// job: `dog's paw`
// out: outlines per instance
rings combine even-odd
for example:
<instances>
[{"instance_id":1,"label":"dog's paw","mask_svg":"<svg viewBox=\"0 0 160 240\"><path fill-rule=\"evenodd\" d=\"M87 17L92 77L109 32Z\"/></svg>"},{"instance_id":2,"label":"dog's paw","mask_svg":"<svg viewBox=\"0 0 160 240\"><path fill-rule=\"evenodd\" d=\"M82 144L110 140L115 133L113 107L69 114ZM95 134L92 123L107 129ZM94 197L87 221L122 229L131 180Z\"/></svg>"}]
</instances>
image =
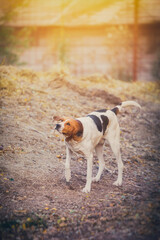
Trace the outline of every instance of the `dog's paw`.
<instances>
[{"instance_id":1,"label":"dog's paw","mask_svg":"<svg viewBox=\"0 0 160 240\"><path fill-rule=\"evenodd\" d=\"M97 177L92 178L92 182L97 182L101 179L100 178L96 176Z\"/></svg>"},{"instance_id":2,"label":"dog's paw","mask_svg":"<svg viewBox=\"0 0 160 240\"><path fill-rule=\"evenodd\" d=\"M69 182L71 178L71 173L70 169L66 169L65 172L65 177L67 182Z\"/></svg>"},{"instance_id":3,"label":"dog's paw","mask_svg":"<svg viewBox=\"0 0 160 240\"><path fill-rule=\"evenodd\" d=\"M84 187L82 190L82 192L87 193L89 193L91 189L91 187Z\"/></svg>"},{"instance_id":4,"label":"dog's paw","mask_svg":"<svg viewBox=\"0 0 160 240\"><path fill-rule=\"evenodd\" d=\"M117 186L121 186L122 184L122 180L118 180L114 182L113 185Z\"/></svg>"}]
</instances>

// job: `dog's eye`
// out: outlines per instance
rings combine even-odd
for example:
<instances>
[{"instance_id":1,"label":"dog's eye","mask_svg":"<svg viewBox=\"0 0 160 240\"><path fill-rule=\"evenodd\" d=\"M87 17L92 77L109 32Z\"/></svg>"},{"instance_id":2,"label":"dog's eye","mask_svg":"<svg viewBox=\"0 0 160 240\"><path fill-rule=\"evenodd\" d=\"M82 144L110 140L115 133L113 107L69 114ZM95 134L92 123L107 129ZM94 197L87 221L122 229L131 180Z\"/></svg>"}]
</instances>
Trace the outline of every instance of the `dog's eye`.
<instances>
[{"instance_id":1,"label":"dog's eye","mask_svg":"<svg viewBox=\"0 0 160 240\"><path fill-rule=\"evenodd\" d=\"M70 125L69 121L68 123L65 124L69 126L70 126Z\"/></svg>"}]
</instances>

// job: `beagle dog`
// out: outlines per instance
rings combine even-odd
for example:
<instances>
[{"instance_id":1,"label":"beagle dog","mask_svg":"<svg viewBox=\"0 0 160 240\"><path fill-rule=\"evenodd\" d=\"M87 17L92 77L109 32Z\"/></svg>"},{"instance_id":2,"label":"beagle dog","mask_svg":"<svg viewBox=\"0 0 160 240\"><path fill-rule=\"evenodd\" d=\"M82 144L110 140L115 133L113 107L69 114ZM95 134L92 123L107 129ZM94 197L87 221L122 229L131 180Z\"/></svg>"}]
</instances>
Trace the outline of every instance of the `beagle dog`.
<instances>
[{"instance_id":1,"label":"beagle dog","mask_svg":"<svg viewBox=\"0 0 160 240\"><path fill-rule=\"evenodd\" d=\"M67 182L69 182L71 177L70 163L71 157L73 152L84 155L87 160L87 177L86 184L82 191L86 193L90 192L91 186L92 181L98 182L105 167L105 164L103 156L103 150L104 144L107 139L115 156L118 166L118 178L113 184L117 186L122 186L123 163L121 159L120 146L120 130L116 114L117 115L123 107L131 106L135 106L141 108L139 104L134 101L125 101L110 110L104 109L98 110L91 113L85 117L77 118L76 119L72 118L58 117L54 117L54 120L58 121L55 128L59 133L63 134L65 138L66 150L65 176ZM99 161L99 169L96 177L92 178L92 173L93 157L94 149L96 153Z\"/></svg>"}]
</instances>

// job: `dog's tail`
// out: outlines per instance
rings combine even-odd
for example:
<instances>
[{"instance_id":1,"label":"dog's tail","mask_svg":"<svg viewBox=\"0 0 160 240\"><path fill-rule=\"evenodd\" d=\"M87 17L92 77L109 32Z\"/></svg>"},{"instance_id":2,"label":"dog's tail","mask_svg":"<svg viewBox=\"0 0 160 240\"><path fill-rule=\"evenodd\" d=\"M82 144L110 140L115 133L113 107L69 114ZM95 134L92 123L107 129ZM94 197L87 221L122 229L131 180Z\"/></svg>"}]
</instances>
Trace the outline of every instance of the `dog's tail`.
<instances>
[{"instance_id":1,"label":"dog's tail","mask_svg":"<svg viewBox=\"0 0 160 240\"><path fill-rule=\"evenodd\" d=\"M124 102L123 102L118 105L112 109L110 110L112 111L117 115L120 111L121 113L122 108L124 107L131 106L135 106L141 109L141 107L137 102L133 101L126 101Z\"/></svg>"}]
</instances>

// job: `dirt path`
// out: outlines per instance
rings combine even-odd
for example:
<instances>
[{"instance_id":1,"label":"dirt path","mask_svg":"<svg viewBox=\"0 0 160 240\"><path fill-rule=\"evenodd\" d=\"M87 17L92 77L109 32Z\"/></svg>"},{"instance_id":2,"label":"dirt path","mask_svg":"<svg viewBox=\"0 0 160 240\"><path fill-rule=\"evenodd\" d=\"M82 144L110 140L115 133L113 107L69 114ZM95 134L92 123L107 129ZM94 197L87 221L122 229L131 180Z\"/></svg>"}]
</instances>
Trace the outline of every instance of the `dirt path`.
<instances>
[{"instance_id":1,"label":"dirt path","mask_svg":"<svg viewBox=\"0 0 160 240\"><path fill-rule=\"evenodd\" d=\"M1 126L0 165L0 185L1 189L0 196L0 222L1 239L110 239L159 239L160 235L159 229L160 225L159 196L160 198L159 178L160 140L159 142L160 117L159 104L147 101L136 99L142 106L142 110L140 114L128 108L118 117L121 128L121 144L122 158L125 164L123 187L116 187L112 185L117 176L117 170L115 160L110 148L106 145L104 153L106 165L113 173L105 171L99 183L93 183L91 193L85 194L80 191L85 186L86 172L86 161L80 156L74 156L72 163L72 178L70 184L66 184L64 176L65 148L63 138L53 130L54 126L52 119L53 115L77 116L83 116L96 109L113 107L118 98L112 95L108 97L107 92L99 95L91 90L80 89L68 83L62 75L38 75L20 71L14 73L21 78L19 87L12 90L12 94L8 95L5 88L1 90L2 94ZM97 159L95 156L94 160L93 175L97 173ZM10 77L9 73L5 70L2 77Z\"/></svg>"}]
</instances>

